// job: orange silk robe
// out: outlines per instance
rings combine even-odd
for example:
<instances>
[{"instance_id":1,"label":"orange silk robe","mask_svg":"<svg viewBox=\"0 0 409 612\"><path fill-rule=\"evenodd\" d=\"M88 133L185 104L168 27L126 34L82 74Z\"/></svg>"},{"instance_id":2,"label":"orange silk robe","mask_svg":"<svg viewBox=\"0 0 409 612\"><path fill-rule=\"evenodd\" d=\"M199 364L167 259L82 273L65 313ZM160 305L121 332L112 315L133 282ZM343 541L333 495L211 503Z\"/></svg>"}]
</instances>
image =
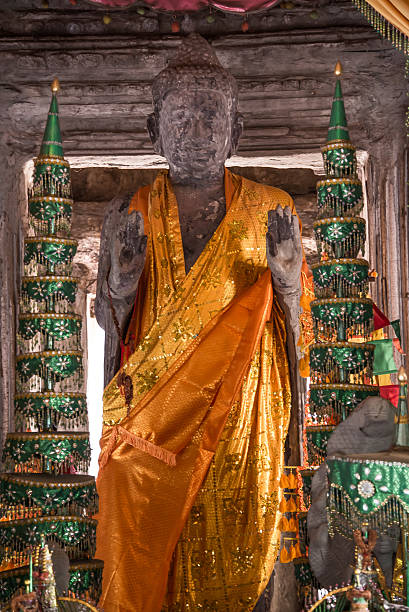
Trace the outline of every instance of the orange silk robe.
<instances>
[{"instance_id":1,"label":"orange silk robe","mask_svg":"<svg viewBox=\"0 0 409 612\"><path fill-rule=\"evenodd\" d=\"M148 239L147 258L128 335L128 350L121 370L133 380L133 401L128 408L116 375L104 391L104 427L101 441L97 556L105 561L102 603L105 612L146 612L198 610L234 612L252 610L272 572L279 546L279 483L283 462L283 448L289 421L291 400L283 314L274 297L266 256L266 235L268 210L294 204L284 191L250 181L226 171L226 215L191 270L186 274L176 200L165 172L160 172L152 187L139 190L129 207L143 212Z\"/></svg>"}]
</instances>

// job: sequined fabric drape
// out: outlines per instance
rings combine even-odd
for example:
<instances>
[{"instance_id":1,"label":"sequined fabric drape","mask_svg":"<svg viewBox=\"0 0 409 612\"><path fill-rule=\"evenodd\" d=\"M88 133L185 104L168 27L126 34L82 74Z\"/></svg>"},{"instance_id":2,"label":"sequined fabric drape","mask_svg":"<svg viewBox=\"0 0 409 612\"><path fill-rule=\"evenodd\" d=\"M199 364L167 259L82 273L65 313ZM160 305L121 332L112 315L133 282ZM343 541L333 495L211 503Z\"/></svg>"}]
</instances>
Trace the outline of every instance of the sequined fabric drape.
<instances>
[{"instance_id":1,"label":"sequined fabric drape","mask_svg":"<svg viewBox=\"0 0 409 612\"><path fill-rule=\"evenodd\" d=\"M291 198L279 189L263 186L226 172L226 216L195 264L186 276L177 204L166 173L160 173L152 188L139 191L129 208L142 210L149 236L147 260L127 338L129 350L121 370L133 379L134 397L129 413L115 376L104 392L104 429L102 439L98 487L100 498L97 555L105 561L102 605L106 612L145 612L190 610L251 611L269 578L277 555L279 535L278 526L279 481L291 401L283 315L274 298L264 248L268 209L292 204Z\"/></svg>"},{"instance_id":2,"label":"sequined fabric drape","mask_svg":"<svg viewBox=\"0 0 409 612\"><path fill-rule=\"evenodd\" d=\"M243 13L255 11L265 10L277 4L279 0L186 0L146 0L146 4L156 10L175 11L194 11L201 10L209 6L217 8L224 11L236 13ZM91 0L92 2L109 7L125 8L135 4L138 0Z\"/></svg>"}]
</instances>

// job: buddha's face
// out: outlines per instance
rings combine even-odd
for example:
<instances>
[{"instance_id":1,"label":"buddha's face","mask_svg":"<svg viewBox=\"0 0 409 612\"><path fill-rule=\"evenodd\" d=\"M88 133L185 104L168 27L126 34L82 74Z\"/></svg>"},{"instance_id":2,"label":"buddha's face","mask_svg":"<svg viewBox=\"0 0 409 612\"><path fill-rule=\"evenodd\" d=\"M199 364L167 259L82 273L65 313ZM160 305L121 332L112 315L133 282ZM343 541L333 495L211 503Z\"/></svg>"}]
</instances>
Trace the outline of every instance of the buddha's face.
<instances>
[{"instance_id":1,"label":"buddha's face","mask_svg":"<svg viewBox=\"0 0 409 612\"><path fill-rule=\"evenodd\" d=\"M227 98L223 92L212 89L197 89L179 88L168 92L162 103L157 130L156 150L166 158L170 167L171 175L181 181L192 182L211 178L214 173L220 174L220 170L233 149L232 138L234 128Z\"/></svg>"}]
</instances>

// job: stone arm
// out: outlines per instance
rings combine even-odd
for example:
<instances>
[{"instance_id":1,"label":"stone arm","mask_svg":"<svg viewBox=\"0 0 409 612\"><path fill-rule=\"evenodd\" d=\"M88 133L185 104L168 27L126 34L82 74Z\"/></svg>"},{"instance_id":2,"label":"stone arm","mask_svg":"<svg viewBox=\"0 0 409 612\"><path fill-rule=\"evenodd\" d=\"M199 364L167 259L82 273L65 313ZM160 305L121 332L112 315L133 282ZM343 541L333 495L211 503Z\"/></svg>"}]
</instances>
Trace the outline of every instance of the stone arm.
<instances>
[{"instance_id":1,"label":"stone arm","mask_svg":"<svg viewBox=\"0 0 409 612\"><path fill-rule=\"evenodd\" d=\"M298 219L292 213L291 209L288 205L284 210L280 207L268 212L268 229L266 237L267 259L272 276L274 290L285 316L287 339L287 349L290 371L290 376L292 399L292 407L289 434L287 440L286 460L292 465L298 465L300 461L300 444L299 431L302 419L301 414L304 391L304 384L298 372L298 361L300 357L298 343L300 332L299 323L301 288L302 247Z\"/></svg>"},{"instance_id":2,"label":"stone arm","mask_svg":"<svg viewBox=\"0 0 409 612\"><path fill-rule=\"evenodd\" d=\"M105 330L104 377L105 387L119 369L121 352L119 336L124 337L135 299L139 279L143 269L145 260L147 239L144 233L143 218L140 212L134 211L128 215L130 195L115 197L108 207L104 219L101 236L95 307L95 312L98 324ZM115 319L112 309L115 313Z\"/></svg>"},{"instance_id":3,"label":"stone arm","mask_svg":"<svg viewBox=\"0 0 409 612\"><path fill-rule=\"evenodd\" d=\"M274 210L270 210L268 214L267 249L267 260L272 276L273 287L285 312L287 325L291 329L296 345L298 341L300 332L299 327L299 304L301 293L302 246L298 219L292 213L291 209L288 205L284 210L280 207Z\"/></svg>"}]
</instances>

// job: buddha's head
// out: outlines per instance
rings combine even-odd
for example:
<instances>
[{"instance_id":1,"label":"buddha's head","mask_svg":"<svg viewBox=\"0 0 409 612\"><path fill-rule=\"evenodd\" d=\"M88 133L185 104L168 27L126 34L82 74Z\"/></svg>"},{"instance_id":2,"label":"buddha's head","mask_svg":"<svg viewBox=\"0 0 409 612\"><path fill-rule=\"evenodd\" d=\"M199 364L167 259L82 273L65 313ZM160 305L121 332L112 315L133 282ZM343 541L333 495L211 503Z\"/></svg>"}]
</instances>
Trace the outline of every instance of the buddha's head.
<instances>
[{"instance_id":1,"label":"buddha's head","mask_svg":"<svg viewBox=\"0 0 409 612\"><path fill-rule=\"evenodd\" d=\"M199 34L191 34L183 40L176 55L170 60L167 67L155 77L152 88L154 111L148 118L148 128L155 151L166 158L169 164L171 175L177 181L191 183L218 176L223 170L225 161L236 149L242 130L242 117L237 113L238 93L236 81L220 64L211 46Z\"/></svg>"}]
</instances>

